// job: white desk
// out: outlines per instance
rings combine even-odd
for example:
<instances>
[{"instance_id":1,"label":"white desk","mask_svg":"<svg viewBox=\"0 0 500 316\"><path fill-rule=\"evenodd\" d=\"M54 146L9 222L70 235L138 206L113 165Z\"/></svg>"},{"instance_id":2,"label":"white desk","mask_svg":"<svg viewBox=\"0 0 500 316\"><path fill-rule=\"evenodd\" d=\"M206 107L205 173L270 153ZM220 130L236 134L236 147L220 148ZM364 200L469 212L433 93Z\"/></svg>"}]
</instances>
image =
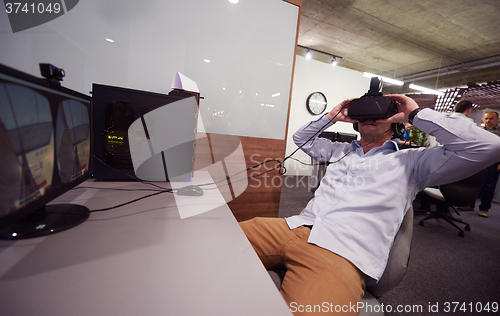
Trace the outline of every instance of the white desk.
<instances>
[{"instance_id":1,"label":"white desk","mask_svg":"<svg viewBox=\"0 0 500 316\"><path fill-rule=\"evenodd\" d=\"M16 241L0 241L0 315L16 316L48 315L52 316L171 315L218 315L291 315L290 311L244 235L229 209L225 204L204 213L181 219L177 205L205 205L221 198L217 190L210 190L201 197L183 197L176 201L172 193L161 194L111 211L92 213L89 220L79 226L52 236ZM91 210L113 206L152 193L138 190L152 187L145 184L125 182L98 182L88 181L64 195L57 202L71 202L85 205ZM109 188L132 189L132 191L124 191L94 188Z\"/></svg>"}]
</instances>

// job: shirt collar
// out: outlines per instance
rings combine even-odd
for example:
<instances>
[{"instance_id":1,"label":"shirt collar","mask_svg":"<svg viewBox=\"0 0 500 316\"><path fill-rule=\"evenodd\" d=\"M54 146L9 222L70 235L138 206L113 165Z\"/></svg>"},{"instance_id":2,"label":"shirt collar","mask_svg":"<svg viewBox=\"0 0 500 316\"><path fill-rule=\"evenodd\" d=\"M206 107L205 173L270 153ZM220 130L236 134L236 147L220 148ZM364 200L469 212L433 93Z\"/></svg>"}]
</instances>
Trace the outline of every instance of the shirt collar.
<instances>
[{"instance_id":1,"label":"shirt collar","mask_svg":"<svg viewBox=\"0 0 500 316\"><path fill-rule=\"evenodd\" d=\"M399 148L396 142L392 140L388 140L390 141L387 141L382 145L377 148L373 148L376 150L387 149L391 149L395 151L399 151ZM351 148L354 150L362 147L359 140L355 140L351 141Z\"/></svg>"}]
</instances>

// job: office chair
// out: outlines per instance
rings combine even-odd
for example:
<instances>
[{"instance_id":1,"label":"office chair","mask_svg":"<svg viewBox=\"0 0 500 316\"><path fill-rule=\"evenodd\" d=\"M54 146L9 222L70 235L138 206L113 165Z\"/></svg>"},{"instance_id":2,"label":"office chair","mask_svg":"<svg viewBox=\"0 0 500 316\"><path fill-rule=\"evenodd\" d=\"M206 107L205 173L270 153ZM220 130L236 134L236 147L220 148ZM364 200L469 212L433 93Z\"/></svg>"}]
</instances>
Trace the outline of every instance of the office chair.
<instances>
[{"instance_id":1,"label":"office chair","mask_svg":"<svg viewBox=\"0 0 500 316\"><path fill-rule=\"evenodd\" d=\"M442 185L437 188L427 188L422 191L431 198L431 202L436 203L436 211L431 213L419 222L419 226L424 226L425 221L432 218L441 218L459 230L458 236L464 237L464 231L470 231L470 225L460 219L449 216L445 212L447 206L452 208L458 216L460 213L454 208L457 207L469 206L478 198L487 175L487 170L481 170L481 171L467 178L451 183ZM465 224L464 230L454 223Z\"/></svg>"},{"instance_id":2,"label":"office chair","mask_svg":"<svg viewBox=\"0 0 500 316\"><path fill-rule=\"evenodd\" d=\"M375 280L368 277L365 282L366 286L365 294L362 300L366 308L360 310L359 316L367 316L384 315L382 306L377 299L396 287L402 279L407 268L410 254L410 248L413 231L413 209L410 205L403 220L390 251L387 265L383 274L378 283L375 284ZM286 269L272 269L268 271L275 284L279 289L286 273Z\"/></svg>"}]
</instances>

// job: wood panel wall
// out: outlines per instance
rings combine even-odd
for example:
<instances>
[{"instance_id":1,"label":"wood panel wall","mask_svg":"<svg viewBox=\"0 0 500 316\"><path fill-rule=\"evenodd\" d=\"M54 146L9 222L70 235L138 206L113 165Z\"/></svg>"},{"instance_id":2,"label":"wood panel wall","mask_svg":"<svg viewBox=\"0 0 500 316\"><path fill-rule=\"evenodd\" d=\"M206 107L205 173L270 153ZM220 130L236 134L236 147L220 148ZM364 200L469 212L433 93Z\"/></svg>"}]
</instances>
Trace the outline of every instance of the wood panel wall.
<instances>
[{"instance_id":1,"label":"wood panel wall","mask_svg":"<svg viewBox=\"0 0 500 316\"><path fill-rule=\"evenodd\" d=\"M214 180L237 220L242 221L258 216L269 217L278 217L280 198L283 177L278 169L279 163L275 161L259 165L265 161L274 159L282 161L285 154L286 141L280 140L217 134L209 133L197 133L195 164L195 170L207 170Z\"/></svg>"},{"instance_id":2,"label":"wood panel wall","mask_svg":"<svg viewBox=\"0 0 500 316\"><path fill-rule=\"evenodd\" d=\"M279 163L275 161L271 161L248 171L248 186L245 192L228 204L233 213L238 221L250 219L257 216L266 217L278 217L279 207L283 176L279 172ZM286 141L282 140L256 138L248 137L240 137L241 142L245 153L245 160L248 167L253 167L268 160L276 159L282 162L285 156Z\"/></svg>"},{"instance_id":3,"label":"wood panel wall","mask_svg":"<svg viewBox=\"0 0 500 316\"><path fill-rule=\"evenodd\" d=\"M301 7L302 3L302 0L283 0L285 1L296 5L300 7Z\"/></svg>"}]
</instances>

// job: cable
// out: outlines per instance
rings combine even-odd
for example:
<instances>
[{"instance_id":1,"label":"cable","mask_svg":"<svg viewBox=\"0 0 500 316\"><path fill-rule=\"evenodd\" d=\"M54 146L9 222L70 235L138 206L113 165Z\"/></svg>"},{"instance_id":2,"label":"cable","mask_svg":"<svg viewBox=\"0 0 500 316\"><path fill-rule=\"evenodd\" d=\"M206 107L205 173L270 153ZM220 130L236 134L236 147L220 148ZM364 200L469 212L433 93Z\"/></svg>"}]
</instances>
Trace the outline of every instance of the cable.
<instances>
[{"instance_id":1,"label":"cable","mask_svg":"<svg viewBox=\"0 0 500 316\"><path fill-rule=\"evenodd\" d=\"M104 187L98 188L100 187L81 186L78 186L72 189L89 189L104 190L108 190L127 191L133 192L138 191L154 191L158 192L160 191L164 191L164 190L152 189L134 189L118 188ZM166 190L170 190L168 189L164 189Z\"/></svg>"},{"instance_id":2,"label":"cable","mask_svg":"<svg viewBox=\"0 0 500 316\"><path fill-rule=\"evenodd\" d=\"M271 169L261 173L255 176L247 176L246 180L256 178L275 170L278 169L280 175L284 175L286 172L286 167L284 166L284 162L289 159L299 150L320 133L328 125L335 119L348 104L347 102L334 116L331 120L330 118L329 121L316 132L306 141L289 155L281 161L278 159L268 159L261 163L255 165L232 175L228 177L230 179L237 175L251 170L259 167L270 162L278 162L277 166ZM204 186L216 184L223 182L225 182L225 186L229 185L227 178L216 182L206 183L197 186ZM234 181L231 181L231 183L234 183L245 180L245 178ZM208 189L208 190L218 188L218 187Z\"/></svg>"},{"instance_id":3,"label":"cable","mask_svg":"<svg viewBox=\"0 0 500 316\"><path fill-rule=\"evenodd\" d=\"M133 213L116 216L107 218L92 219L88 219L87 221L92 222L97 222L101 221L114 220L127 217L134 216L140 214L146 213L159 210L164 210L177 209L177 206L161 206L163 207L158 207L150 209L145 210L137 211Z\"/></svg>"},{"instance_id":4,"label":"cable","mask_svg":"<svg viewBox=\"0 0 500 316\"><path fill-rule=\"evenodd\" d=\"M113 188L103 188L87 187L79 186L72 189L84 188L88 189L111 190L134 191L157 191L157 192L135 199L121 204L106 208L94 210L89 211L92 213L106 211L110 210L134 203L143 199L165 193L173 193L173 190L168 188L164 188L151 182L142 180L125 172L121 170L108 165L103 160L99 158L94 155L93 157L101 162L106 166L114 170L126 175L134 180L144 184L153 186L160 190L148 189L135 189Z\"/></svg>"},{"instance_id":5,"label":"cable","mask_svg":"<svg viewBox=\"0 0 500 316\"><path fill-rule=\"evenodd\" d=\"M321 165L326 163L327 166L331 164L337 163L343 159L352 152L357 149L352 149L349 151L337 160L332 162L329 161L325 162L319 162L315 164L307 163L304 162L298 159L290 157L289 158L302 164L308 166L314 166ZM373 140L364 145L360 145L361 149L362 148L370 144L374 141L380 136L388 132L389 131L391 131L391 129L389 129L377 135L376 136Z\"/></svg>"},{"instance_id":6,"label":"cable","mask_svg":"<svg viewBox=\"0 0 500 316\"><path fill-rule=\"evenodd\" d=\"M154 193L135 199L130 201L117 205L111 207L94 210L89 211L92 213L99 212L101 212L106 211L114 209L127 205L134 203L143 199L147 198L161 194L166 193L172 193L169 191L161 191L159 192Z\"/></svg>"},{"instance_id":7,"label":"cable","mask_svg":"<svg viewBox=\"0 0 500 316\"><path fill-rule=\"evenodd\" d=\"M170 189L164 188L149 181L145 181L135 176L129 174L121 170L116 168L109 165L104 161L98 157L94 155L93 157L102 163L109 168L110 168L123 174L131 178L136 181L140 182L144 184L151 185L162 190L168 190L172 191L172 189Z\"/></svg>"},{"instance_id":8,"label":"cable","mask_svg":"<svg viewBox=\"0 0 500 316\"><path fill-rule=\"evenodd\" d=\"M333 118L312 136L303 144L299 147L291 154L281 161L277 159L268 159L261 163L255 165L232 175L228 177L230 179L235 176L244 172L247 172L251 170L259 167L270 162L278 162L278 166L266 171L261 173L256 176L247 176L246 180L253 178L259 177L269 172L279 169L279 173L282 175L286 172L286 168L284 166L284 162L288 159L312 139L334 119L343 109L347 104L340 109L340 110ZM94 158L101 162L106 166L124 174L136 181L146 184L151 185L162 190L155 193L147 195L143 197L132 200L115 206L91 211L92 213L97 212L101 212L110 210L118 208L123 206L128 205L141 200L147 198L160 194L167 193L174 193L173 189L166 189L153 183L143 180L124 172L123 171L108 165L108 164L98 157L97 158L94 154ZM206 189L207 190L218 188L217 184L225 181L225 185L229 185L229 181L226 179L215 182L207 183L198 185L199 187L204 186L211 185L215 185L215 187ZM235 183L244 180L242 179L235 181L231 181L231 183Z\"/></svg>"},{"instance_id":9,"label":"cable","mask_svg":"<svg viewBox=\"0 0 500 316\"><path fill-rule=\"evenodd\" d=\"M367 146L373 142L379 137L384 134L392 130L393 129L389 129L377 135L369 142L364 145L360 145L361 149L362 148L366 146ZM352 149L343 156L337 160L333 162L328 161L327 164L327 166L331 164L339 162L341 160L355 150L356 149Z\"/></svg>"},{"instance_id":10,"label":"cable","mask_svg":"<svg viewBox=\"0 0 500 316\"><path fill-rule=\"evenodd\" d=\"M198 187L202 187L210 185L215 185L215 188L206 188L206 190L210 190L218 188L217 184L224 182L226 186L229 185L227 178L231 179L232 178L237 175L251 170L272 162L277 162L278 165L269 170L261 173L255 176L247 176L246 180L256 178L268 173L277 169L279 170L280 175L284 175L286 172L286 168L283 163L288 159L289 159L299 150L315 137L328 125L335 119L348 104L345 104L334 116L331 120L330 118L329 121L300 146L296 149L289 155L281 161L278 159L268 159L260 163L239 172L235 173L231 175L225 179L219 181L201 184L197 185ZM164 189L152 183L147 182L128 174L126 175L137 181L155 186L161 189ZM104 161L96 157L100 161L109 167L122 172L121 170L112 167L107 165ZM245 178L235 181L231 181L231 183L235 183L244 180ZM172 194L175 191L171 190Z\"/></svg>"},{"instance_id":11,"label":"cable","mask_svg":"<svg viewBox=\"0 0 500 316\"><path fill-rule=\"evenodd\" d=\"M284 166L284 162L289 159L299 150L315 137L334 120L347 105L346 103L329 121L300 146L281 161L278 159L268 159L260 163L229 176L230 179L237 175L254 169L271 162L276 162L279 164L271 169L254 176L247 176L246 180L251 178L253 179L275 170L278 169L280 174L283 175L287 172ZM160 191L111 207L100 209L90 211L93 212L101 212L110 210L134 203L143 199L165 193L174 193L173 189L167 189L150 182L142 180L109 165L101 159L95 156L93 157L108 167L127 175L129 177L136 181L153 186L161 190ZM225 185L229 185L228 178L215 182L200 184L198 187L212 185L216 186L213 188L207 188L206 190L221 188L216 185L225 181ZM234 181L230 181L231 184L244 180L245 178ZM337 162L338 162L350 153L349 151L347 154L340 158ZM105 188L109 190L113 188Z\"/></svg>"},{"instance_id":12,"label":"cable","mask_svg":"<svg viewBox=\"0 0 500 316\"><path fill-rule=\"evenodd\" d=\"M260 163L241 171L228 176L230 178L232 178L237 175L251 170L273 161L278 162L280 166L281 165L281 161L277 159L269 159L262 162ZM204 186L218 184L222 182L226 182L227 184L227 178L219 181L206 183L197 185L198 187ZM272 171L277 169L277 167L272 168L274 169L269 170L267 171ZM235 181L238 182L244 180L242 179ZM211 188L207 190L214 189L216 188ZM252 177L250 177L245 178L248 179ZM266 171L262 174L267 173Z\"/></svg>"},{"instance_id":13,"label":"cable","mask_svg":"<svg viewBox=\"0 0 500 316\"><path fill-rule=\"evenodd\" d=\"M336 113L332 119L329 119L328 123L327 123L324 125L306 141L292 152L291 154L284 158L283 163L288 159L290 159L298 150L302 149L302 147L314 138L326 128L326 126L330 124L341 112L349 103L344 104L341 109Z\"/></svg>"}]
</instances>

